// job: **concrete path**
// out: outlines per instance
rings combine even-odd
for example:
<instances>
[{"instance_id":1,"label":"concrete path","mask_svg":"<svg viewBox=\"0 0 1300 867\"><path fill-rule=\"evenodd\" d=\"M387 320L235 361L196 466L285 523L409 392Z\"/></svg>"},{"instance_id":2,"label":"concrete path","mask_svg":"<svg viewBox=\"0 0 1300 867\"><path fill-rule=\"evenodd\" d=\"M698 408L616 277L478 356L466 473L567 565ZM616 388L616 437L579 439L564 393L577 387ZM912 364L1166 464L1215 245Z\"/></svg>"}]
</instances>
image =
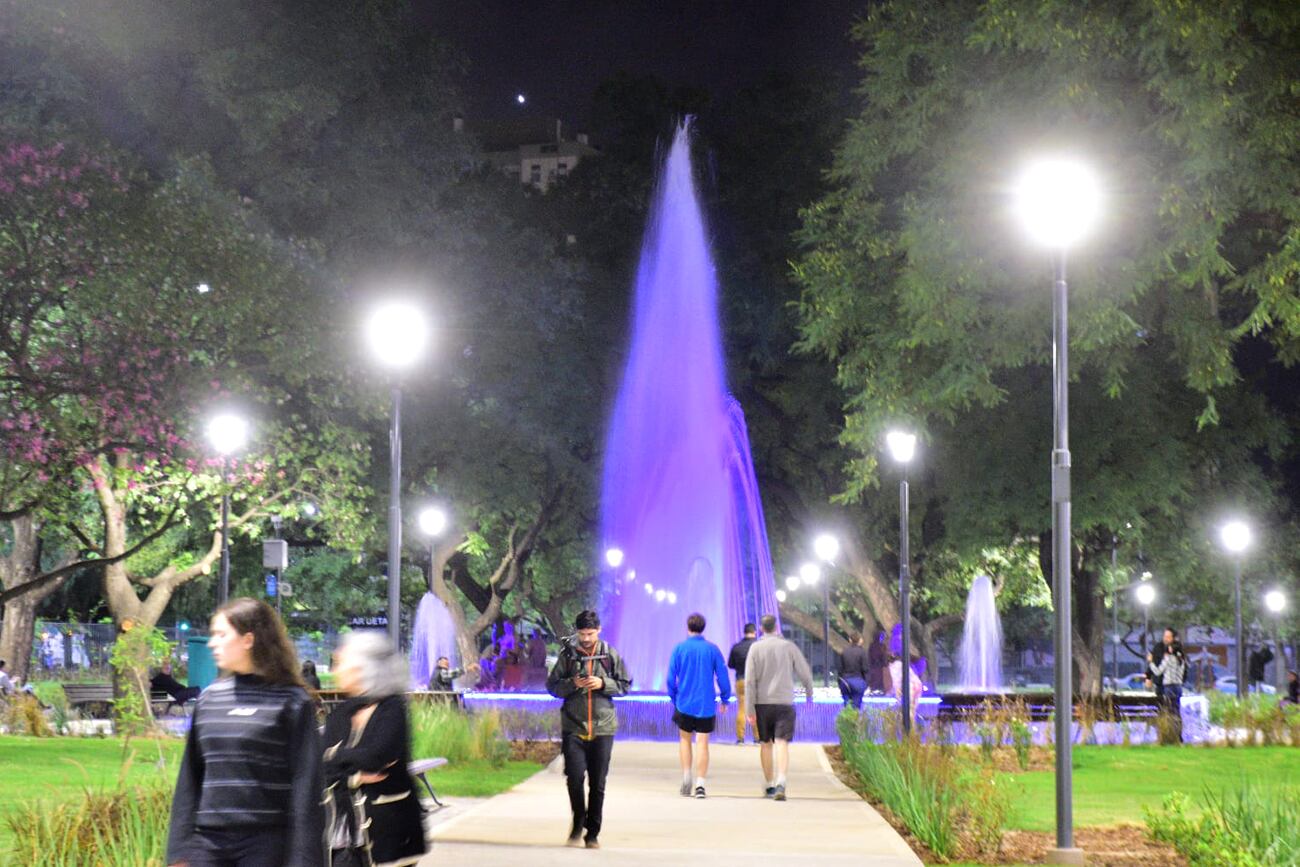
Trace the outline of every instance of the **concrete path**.
<instances>
[{"instance_id":1,"label":"concrete path","mask_svg":"<svg viewBox=\"0 0 1300 867\"><path fill-rule=\"evenodd\" d=\"M561 760L513 789L435 823L432 852L420 865L459 863L542 867L596 863L652 867L674 864L718 863L754 865L879 865L883 867L918 867L922 863L890 826L865 802L836 779L819 745L792 744L787 803L764 799L757 746L713 745L706 801L680 797L677 744L617 741L607 787L600 852L564 848L570 817Z\"/></svg>"}]
</instances>

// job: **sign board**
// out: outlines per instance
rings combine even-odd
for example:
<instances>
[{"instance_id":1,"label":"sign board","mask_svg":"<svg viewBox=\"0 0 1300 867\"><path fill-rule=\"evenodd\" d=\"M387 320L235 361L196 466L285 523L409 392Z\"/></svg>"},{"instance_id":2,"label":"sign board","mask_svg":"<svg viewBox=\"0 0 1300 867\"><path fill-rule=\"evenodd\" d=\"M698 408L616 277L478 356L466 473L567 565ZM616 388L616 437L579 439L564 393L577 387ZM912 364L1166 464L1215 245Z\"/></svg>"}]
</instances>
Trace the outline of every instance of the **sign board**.
<instances>
[{"instance_id":1,"label":"sign board","mask_svg":"<svg viewBox=\"0 0 1300 867\"><path fill-rule=\"evenodd\" d=\"M386 628L388 625L388 619L386 614L379 614L375 615L353 615L348 618L348 626L355 629L360 628Z\"/></svg>"},{"instance_id":2,"label":"sign board","mask_svg":"<svg viewBox=\"0 0 1300 867\"><path fill-rule=\"evenodd\" d=\"M276 574L272 573L267 575L265 580L266 594L271 597L276 597L278 590L278 580Z\"/></svg>"},{"instance_id":3,"label":"sign board","mask_svg":"<svg viewBox=\"0 0 1300 867\"><path fill-rule=\"evenodd\" d=\"M288 565L288 541L279 539L264 540L262 544L263 560L263 569L285 570Z\"/></svg>"}]
</instances>

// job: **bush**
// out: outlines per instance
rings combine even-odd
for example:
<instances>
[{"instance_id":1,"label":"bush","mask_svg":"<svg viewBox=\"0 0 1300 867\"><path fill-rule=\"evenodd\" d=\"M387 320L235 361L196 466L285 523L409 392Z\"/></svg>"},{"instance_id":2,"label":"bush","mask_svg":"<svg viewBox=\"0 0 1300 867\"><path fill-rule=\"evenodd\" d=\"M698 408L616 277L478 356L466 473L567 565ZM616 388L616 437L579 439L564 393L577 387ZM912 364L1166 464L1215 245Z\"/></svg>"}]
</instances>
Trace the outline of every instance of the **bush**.
<instances>
[{"instance_id":1,"label":"bush","mask_svg":"<svg viewBox=\"0 0 1300 867\"><path fill-rule=\"evenodd\" d=\"M410 709L411 746L413 758L445 757L451 762L486 761L499 768L510 756L510 744L502 737L501 718L495 710L471 715L447 703L414 703Z\"/></svg>"},{"instance_id":2,"label":"bush","mask_svg":"<svg viewBox=\"0 0 1300 867\"><path fill-rule=\"evenodd\" d=\"M1300 745L1300 708L1293 706L1281 706L1276 696L1262 693L1248 694L1244 701L1212 690L1207 696L1209 703L1209 719L1212 724L1222 726L1226 731L1226 742L1230 745L1240 742L1246 745L1262 744L1266 745L1283 744ZM1239 739L1233 734L1237 731L1244 731L1244 738Z\"/></svg>"},{"instance_id":3,"label":"bush","mask_svg":"<svg viewBox=\"0 0 1300 867\"><path fill-rule=\"evenodd\" d=\"M153 867L164 863L172 794L169 787L155 785L132 789L121 788L100 792L87 790L79 800L53 805L39 801L21 805L7 814L5 821L13 837L14 863L40 864L44 867Z\"/></svg>"},{"instance_id":4,"label":"bush","mask_svg":"<svg viewBox=\"0 0 1300 867\"><path fill-rule=\"evenodd\" d=\"M914 736L898 740L896 714L858 713L846 707L836 722L844 757L857 776L864 790L884 804L907 828L939 858L945 861L958 856L973 857L997 851L1010 807L1010 796L1005 779L984 768L973 768L961 762L953 749L923 744Z\"/></svg>"},{"instance_id":5,"label":"bush","mask_svg":"<svg viewBox=\"0 0 1300 867\"><path fill-rule=\"evenodd\" d=\"M35 696L27 694L18 694L0 700L0 719L11 734L25 734L37 737L49 737L56 733L47 721L40 703Z\"/></svg>"},{"instance_id":6,"label":"bush","mask_svg":"<svg viewBox=\"0 0 1300 867\"><path fill-rule=\"evenodd\" d=\"M1216 794L1207 790L1203 797L1204 811L1195 819L1188 817L1189 798L1181 793L1174 793L1166 798L1159 812L1146 807L1146 817L1151 837L1172 845L1188 859L1190 867L1268 867L1300 864L1300 792L1289 789L1262 789L1243 782L1236 787Z\"/></svg>"}]
</instances>

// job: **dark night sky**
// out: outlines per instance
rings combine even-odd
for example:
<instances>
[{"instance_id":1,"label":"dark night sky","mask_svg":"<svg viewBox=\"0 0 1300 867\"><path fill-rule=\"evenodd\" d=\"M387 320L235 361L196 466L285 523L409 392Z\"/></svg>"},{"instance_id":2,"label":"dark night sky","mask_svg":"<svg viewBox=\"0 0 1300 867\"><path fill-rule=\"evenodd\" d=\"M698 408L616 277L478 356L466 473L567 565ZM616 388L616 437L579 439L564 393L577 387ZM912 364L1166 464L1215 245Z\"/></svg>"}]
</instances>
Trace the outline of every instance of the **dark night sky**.
<instances>
[{"instance_id":1,"label":"dark night sky","mask_svg":"<svg viewBox=\"0 0 1300 867\"><path fill-rule=\"evenodd\" d=\"M581 126L589 121L591 94L600 82L619 70L656 75L673 84L699 86L722 96L774 72L788 76L825 71L853 83L856 48L848 35L852 22L865 11L866 0L657 0L456 0L415 0L426 23L461 52L470 65L462 86L469 117L503 118L522 111L513 100L518 91L528 95L527 115L554 115Z\"/></svg>"}]
</instances>

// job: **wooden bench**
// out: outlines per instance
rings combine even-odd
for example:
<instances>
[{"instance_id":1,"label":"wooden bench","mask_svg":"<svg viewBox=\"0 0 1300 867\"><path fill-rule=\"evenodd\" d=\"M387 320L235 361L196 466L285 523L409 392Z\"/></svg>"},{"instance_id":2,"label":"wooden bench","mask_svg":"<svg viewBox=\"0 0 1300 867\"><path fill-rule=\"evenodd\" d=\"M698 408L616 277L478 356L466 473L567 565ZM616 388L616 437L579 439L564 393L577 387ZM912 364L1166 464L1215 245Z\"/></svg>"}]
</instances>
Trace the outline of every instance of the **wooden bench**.
<instances>
[{"instance_id":1,"label":"wooden bench","mask_svg":"<svg viewBox=\"0 0 1300 867\"><path fill-rule=\"evenodd\" d=\"M113 688L111 683L92 683L84 684L64 683L63 689L69 708L75 708L96 705L102 705L105 712L114 702Z\"/></svg>"},{"instance_id":2,"label":"wooden bench","mask_svg":"<svg viewBox=\"0 0 1300 867\"><path fill-rule=\"evenodd\" d=\"M424 786L430 797L439 809L445 806L437 797L435 792L426 775L431 771L448 764L447 758L435 758L416 760L409 763L407 767L409 775Z\"/></svg>"}]
</instances>

